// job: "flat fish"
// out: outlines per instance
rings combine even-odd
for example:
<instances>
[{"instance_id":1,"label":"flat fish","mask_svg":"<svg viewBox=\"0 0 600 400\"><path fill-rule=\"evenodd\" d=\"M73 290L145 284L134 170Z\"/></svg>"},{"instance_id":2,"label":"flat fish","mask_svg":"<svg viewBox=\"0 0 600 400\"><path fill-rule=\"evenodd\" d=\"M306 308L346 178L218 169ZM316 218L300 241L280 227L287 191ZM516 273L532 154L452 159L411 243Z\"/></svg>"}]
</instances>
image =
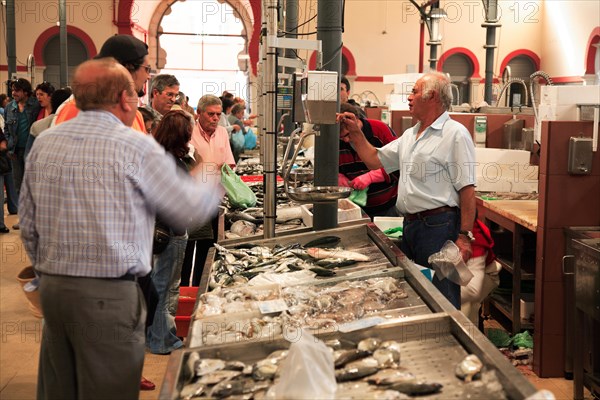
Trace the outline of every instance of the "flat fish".
<instances>
[{"instance_id":1,"label":"flat fish","mask_svg":"<svg viewBox=\"0 0 600 400\"><path fill-rule=\"evenodd\" d=\"M311 248L307 248L307 253L312 257L316 259L339 258L341 259L358 261L359 262L368 261L371 259L369 257L363 254L356 252L334 248L317 248L313 247Z\"/></svg>"},{"instance_id":2,"label":"flat fish","mask_svg":"<svg viewBox=\"0 0 600 400\"><path fill-rule=\"evenodd\" d=\"M341 240L342 239L336 236L323 236L325 237L318 238L310 241L303 246L306 248L314 247L317 248L324 248L329 247L327 248L332 248L336 246L340 243Z\"/></svg>"},{"instance_id":3,"label":"flat fish","mask_svg":"<svg viewBox=\"0 0 600 400\"><path fill-rule=\"evenodd\" d=\"M255 234L257 229L256 225L250 222L243 220L238 220L232 224L230 229L231 233L233 233L243 237L251 236Z\"/></svg>"}]
</instances>

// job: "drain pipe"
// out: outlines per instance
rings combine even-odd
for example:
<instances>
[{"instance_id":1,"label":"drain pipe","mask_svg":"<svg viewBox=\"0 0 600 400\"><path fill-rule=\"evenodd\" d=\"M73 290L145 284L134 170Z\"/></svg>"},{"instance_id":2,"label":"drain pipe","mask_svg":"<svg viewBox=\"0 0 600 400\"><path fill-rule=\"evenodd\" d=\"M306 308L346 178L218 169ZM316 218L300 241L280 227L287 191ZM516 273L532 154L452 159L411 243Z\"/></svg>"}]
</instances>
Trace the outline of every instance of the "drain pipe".
<instances>
[{"instance_id":1,"label":"drain pipe","mask_svg":"<svg viewBox=\"0 0 600 400\"><path fill-rule=\"evenodd\" d=\"M276 209L276 184L277 168L276 151L277 139L276 112L276 98L277 48L273 47L266 47L266 58L263 73L264 113L265 134L263 143L264 147L264 179L264 238L271 238L275 236ZM266 22L266 34L277 36L277 22L278 8L277 0L267 0L262 3L265 8ZM266 41L266 37L262 38Z\"/></svg>"},{"instance_id":2,"label":"drain pipe","mask_svg":"<svg viewBox=\"0 0 600 400\"><path fill-rule=\"evenodd\" d=\"M336 71L341 77L342 43L344 0L318 0L317 39L322 41L323 64L319 66L321 70ZM315 186L338 186L339 156L339 124L321 124L320 129L321 134L315 138L315 155L314 178ZM314 204L314 213L313 226L315 230L329 229L337 227L337 200L329 203ZM336 108L339 112L339 90L337 90L338 95Z\"/></svg>"},{"instance_id":3,"label":"drain pipe","mask_svg":"<svg viewBox=\"0 0 600 400\"><path fill-rule=\"evenodd\" d=\"M502 27L498 17L498 7L497 0L482 0L485 11L485 22L480 25L486 29L486 43L484 47L486 50L485 84L484 93L484 99L488 104L492 105L492 92L494 63L494 49L497 47L495 43L496 41L496 28Z\"/></svg>"},{"instance_id":4,"label":"drain pipe","mask_svg":"<svg viewBox=\"0 0 600 400\"><path fill-rule=\"evenodd\" d=\"M6 5L6 33L7 55L8 69L7 92L6 90L7 96L11 94L10 82L14 73L15 75L17 71L16 60L16 45L15 12L15 0L7 0Z\"/></svg>"},{"instance_id":5,"label":"drain pipe","mask_svg":"<svg viewBox=\"0 0 600 400\"><path fill-rule=\"evenodd\" d=\"M60 54L60 87L64 87L68 85L68 43L67 39L66 4L66 0L59 0L59 32Z\"/></svg>"}]
</instances>

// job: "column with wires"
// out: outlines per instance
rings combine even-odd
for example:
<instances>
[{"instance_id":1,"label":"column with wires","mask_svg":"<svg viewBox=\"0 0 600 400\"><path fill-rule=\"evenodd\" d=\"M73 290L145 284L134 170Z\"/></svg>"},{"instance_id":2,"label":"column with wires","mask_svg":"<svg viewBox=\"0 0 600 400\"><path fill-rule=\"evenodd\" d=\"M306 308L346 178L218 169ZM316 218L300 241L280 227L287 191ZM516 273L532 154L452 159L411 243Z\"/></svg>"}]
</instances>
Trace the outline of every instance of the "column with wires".
<instances>
[{"instance_id":1,"label":"column with wires","mask_svg":"<svg viewBox=\"0 0 600 400\"><path fill-rule=\"evenodd\" d=\"M344 4L343 0L318 1L317 38L322 41L323 57L323 63L319 66L321 70L335 71L341 76L343 18ZM339 124L321 124L320 134L315 141L315 186L337 186L338 182L339 146ZM337 201L334 202L314 205L314 226L316 230L328 229L337 227ZM336 109L339 113L339 88Z\"/></svg>"}]
</instances>

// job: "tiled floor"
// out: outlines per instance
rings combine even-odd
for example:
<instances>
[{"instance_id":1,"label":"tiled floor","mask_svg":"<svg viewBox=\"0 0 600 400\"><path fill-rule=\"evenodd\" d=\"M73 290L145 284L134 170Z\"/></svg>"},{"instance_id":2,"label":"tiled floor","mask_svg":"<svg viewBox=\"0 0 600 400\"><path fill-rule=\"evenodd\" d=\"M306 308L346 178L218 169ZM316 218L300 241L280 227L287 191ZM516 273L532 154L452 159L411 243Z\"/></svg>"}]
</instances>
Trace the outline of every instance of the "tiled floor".
<instances>
[{"instance_id":1,"label":"tiled floor","mask_svg":"<svg viewBox=\"0 0 600 400\"><path fill-rule=\"evenodd\" d=\"M10 234L0 234L0 324L1 328L0 353L0 400L9 400L34 399L36 390L37 370L42 323L29 312L25 297L16 278L17 274L25 267L29 265L27 257L20 240L19 231L11 230ZM143 373L146 378L156 383L157 389L153 391L141 392L140 399L158 399L161 384L166 372L168 356L160 356L147 353ZM550 390L559 399L572 399L572 381L561 379L540 379L531 372L526 376L537 388ZM10 227L17 222L17 216L6 216L6 225ZM588 392L587 394L586 399L592 399Z\"/></svg>"}]
</instances>

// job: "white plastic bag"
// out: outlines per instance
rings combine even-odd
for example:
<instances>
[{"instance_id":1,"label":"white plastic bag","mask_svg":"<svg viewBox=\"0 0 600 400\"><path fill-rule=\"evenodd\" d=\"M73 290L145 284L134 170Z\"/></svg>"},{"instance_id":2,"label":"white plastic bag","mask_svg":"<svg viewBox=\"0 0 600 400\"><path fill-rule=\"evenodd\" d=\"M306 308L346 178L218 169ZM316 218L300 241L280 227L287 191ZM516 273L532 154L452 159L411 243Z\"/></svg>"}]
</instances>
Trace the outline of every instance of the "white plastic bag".
<instances>
[{"instance_id":1,"label":"white plastic bag","mask_svg":"<svg viewBox=\"0 0 600 400\"><path fill-rule=\"evenodd\" d=\"M463 259L459 249L453 241L446 241L444 245L440 251L431 255L428 259L429 263L435 271L439 279L442 280L446 278L459 285L464 286L468 284L473 277L472 273L468 268Z\"/></svg>"},{"instance_id":2,"label":"white plastic bag","mask_svg":"<svg viewBox=\"0 0 600 400\"><path fill-rule=\"evenodd\" d=\"M334 361L332 352L324 343L313 336L306 330L300 330L295 341L291 344L288 355L279 367L280 378L267 392L267 399L334 399L337 387L334 369Z\"/></svg>"}]
</instances>

